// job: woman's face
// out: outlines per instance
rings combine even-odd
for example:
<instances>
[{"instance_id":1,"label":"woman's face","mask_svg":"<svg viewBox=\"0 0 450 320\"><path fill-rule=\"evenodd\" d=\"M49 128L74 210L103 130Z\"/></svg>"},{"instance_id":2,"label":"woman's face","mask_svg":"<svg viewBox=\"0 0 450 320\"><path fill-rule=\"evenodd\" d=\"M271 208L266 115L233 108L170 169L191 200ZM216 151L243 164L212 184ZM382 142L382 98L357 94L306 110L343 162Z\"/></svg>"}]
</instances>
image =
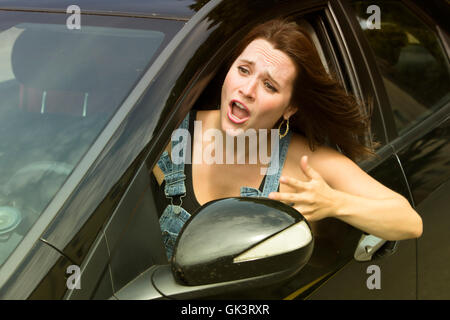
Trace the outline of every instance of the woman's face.
<instances>
[{"instance_id":1,"label":"woman's face","mask_svg":"<svg viewBox=\"0 0 450 320\"><path fill-rule=\"evenodd\" d=\"M256 39L250 43L232 65L224 81L221 96L221 122L222 130L232 134L232 129L241 129L245 130L250 128L257 129L271 129L282 116L286 119L296 112L296 108L289 105L296 73L295 65L289 57L283 52L274 48L271 43L263 39Z\"/></svg>"}]
</instances>

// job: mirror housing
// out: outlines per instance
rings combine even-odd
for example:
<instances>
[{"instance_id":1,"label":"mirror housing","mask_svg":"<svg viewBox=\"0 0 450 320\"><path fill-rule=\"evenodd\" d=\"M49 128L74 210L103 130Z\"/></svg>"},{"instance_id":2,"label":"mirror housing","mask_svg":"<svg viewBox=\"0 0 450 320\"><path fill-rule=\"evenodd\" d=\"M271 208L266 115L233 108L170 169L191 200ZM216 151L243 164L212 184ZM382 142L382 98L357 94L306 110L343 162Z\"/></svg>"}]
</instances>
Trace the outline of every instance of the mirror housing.
<instances>
[{"instance_id":1,"label":"mirror housing","mask_svg":"<svg viewBox=\"0 0 450 320\"><path fill-rule=\"evenodd\" d=\"M305 266L312 254L314 243L314 239L309 225L305 218L295 209L281 202L261 197L240 197L215 200L207 203L192 215L181 231L176 243L172 263L172 273L177 282L184 285L194 286L238 280L276 273L284 273L288 276L297 272Z\"/></svg>"}]
</instances>

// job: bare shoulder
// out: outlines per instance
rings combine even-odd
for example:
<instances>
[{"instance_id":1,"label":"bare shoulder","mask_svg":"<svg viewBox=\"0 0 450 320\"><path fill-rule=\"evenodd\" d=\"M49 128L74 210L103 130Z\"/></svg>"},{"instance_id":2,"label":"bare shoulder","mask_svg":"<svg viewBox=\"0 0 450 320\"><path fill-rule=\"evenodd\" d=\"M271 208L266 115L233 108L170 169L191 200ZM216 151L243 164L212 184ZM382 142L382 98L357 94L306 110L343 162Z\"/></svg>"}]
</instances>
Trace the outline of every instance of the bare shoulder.
<instances>
[{"instance_id":1,"label":"bare shoulder","mask_svg":"<svg viewBox=\"0 0 450 320\"><path fill-rule=\"evenodd\" d=\"M313 151L310 149L307 138L301 135L295 135L293 141L294 142L293 147L297 150L305 150L302 152L293 152L297 157L298 163L303 155L308 155L308 164L320 174L328 182L333 183L333 180L337 177L336 173L340 171L344 173L349 170L354 171L362 171L356 163L346 156L330 146L324 145L315 146Z\"/></svg>"},{"instance_id":2,"label":"bare shoulder","mask_svg":"<svg viewBox=\"0 0 450 320\"><path fill-rule=\"evenodd\" d=\"M290 176L303 181L308 181L300 168L301 157L305 155L310 156L312 152L309 147L307 139L303 136L294 132L291 137L291 140L288 148L288 152L286 158L282 174L286 176Z\"/></svg>"},{"instance_id":3,"label":"bare shoulder","mask_svg":"<svg viewBox=\"0 0 450 320\"><path fill-rule=\"evenodd\" d=\"M290 150L298 163L303 155L308 155L308 163L315 171L319 173L329 186L337 190L343 191L355 195L363 196L374 199L383 199L396 197L400 196L395 192L388 188L360 168L358 164L337 150L325 145L317 146L313 152L308 148L306 138L300 136L300 138L294 136L293 145L294 150ZM306 151L304 146L306 142Z\"/></svg>"},{"instance_id":4,"label":"bare shoulder","mask_svg":"<svg viewBox=\"0 0 450 320\"><path fill-rule=\"evenodd\" d=\"M343 160L347 158L336 150L327 146L323 145L319 146L314 146L314 150L312 150L306 137L300 134L294 133L292 136L288 151L287 159L290 162L300 163L301 158L306 155L308 157L310 164L325 162L329 161L333 161L337 159Z\"/></svg>"},{"instance_id":5,"label":"bare shoulder","mask_svg":"<svg viewBox=\"0 0 450 320\"><path fill-rule=\"evenodd\" d=\"M335 182L351 170L352 172L359 171L363 172L353 161L335 149L325 145L315 146L313 151L310 147L307 139L302 135L294 133L292 136L288 152L287 162L286 165L289 165L290 171L294 170L296 176L301 178L303 180L307 180L300 168L300 163L301 159L304 155L308 156L308 164L322 176L331 186L335 185ZM345 173L342 175L338 173Z\"/></svg>"},{"instance_id":6,"label":"bare shoulder","mask_svg":"<svg viewBox=\"0 0 450 320\"><path fill-rule=\"evenodd\" d=\"M310 156L308 159L309 165L318 172L331 187L339 187L342 183L346 181L348 177L356 174L361 175L366 175L366 173L352 160L337 150L325 145L317 147L317 148Z\"/></svg>"}]
</instances>

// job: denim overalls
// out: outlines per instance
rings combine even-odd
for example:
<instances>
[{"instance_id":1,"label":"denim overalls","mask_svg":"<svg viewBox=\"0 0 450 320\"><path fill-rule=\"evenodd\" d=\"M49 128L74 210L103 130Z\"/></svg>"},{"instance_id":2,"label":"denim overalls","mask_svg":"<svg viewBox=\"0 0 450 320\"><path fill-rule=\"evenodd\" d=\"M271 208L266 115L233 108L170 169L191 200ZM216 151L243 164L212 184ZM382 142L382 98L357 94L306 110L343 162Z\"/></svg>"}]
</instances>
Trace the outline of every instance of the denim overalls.
<instances>
[{"instance_id":1,"label":"denim overalls","mask_svg":"<svg viewBox=\"0 0 450 320\"><path fill-rule=\"evenodd\" d=\"M157 163L164 175L165 183L164 193L171 203L166 207L159 220L168 259L171 259L176 239L184 223L190 218L190 214L182 206L182 199L186 194L184 166L184 160L179 164L174 164L171 159L167 151L164 151ZM267 197L272 192L276 192L278 188L279 180L287 152L291 136L291 132L287 132L289 133L279 141L279 154L278 169L275 174L266 174L264 186L262 192L258 189L244 186L240 188L240 196L245 197ZM184 152L188 146L186 141L172 141L172 152L178 143L186 143L181 149L180 157L184 157ZM188 129L189 125L189 112L180 126L181 129ZM276 170L270 170L274 162L271 160L268 171L272 173Z\"/></svg>"}]
</instances>

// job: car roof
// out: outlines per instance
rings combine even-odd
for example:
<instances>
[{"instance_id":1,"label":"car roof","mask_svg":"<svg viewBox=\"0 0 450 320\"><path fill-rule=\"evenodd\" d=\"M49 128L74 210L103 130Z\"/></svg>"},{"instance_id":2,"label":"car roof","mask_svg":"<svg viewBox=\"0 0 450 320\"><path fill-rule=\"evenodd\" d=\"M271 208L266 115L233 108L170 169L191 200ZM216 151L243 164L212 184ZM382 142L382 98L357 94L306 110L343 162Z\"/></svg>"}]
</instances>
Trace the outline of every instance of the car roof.
<instances>
[{"instance_id":1,"label":"car roof","mask_svg":"<svg viewBox=\"0 0 450 320\"><path fill-rule=\"evenodd\" d=\"M72 0L0 0L0 9L36 10L41 11L66 11L68 7L75 4L80 8L81 12L119 14L127 15L131 14L149 16L187 20L195 14L202 6L206 4L209 0L116 0L79 0L75 2Z\"/></svg>"}]
</instances>

